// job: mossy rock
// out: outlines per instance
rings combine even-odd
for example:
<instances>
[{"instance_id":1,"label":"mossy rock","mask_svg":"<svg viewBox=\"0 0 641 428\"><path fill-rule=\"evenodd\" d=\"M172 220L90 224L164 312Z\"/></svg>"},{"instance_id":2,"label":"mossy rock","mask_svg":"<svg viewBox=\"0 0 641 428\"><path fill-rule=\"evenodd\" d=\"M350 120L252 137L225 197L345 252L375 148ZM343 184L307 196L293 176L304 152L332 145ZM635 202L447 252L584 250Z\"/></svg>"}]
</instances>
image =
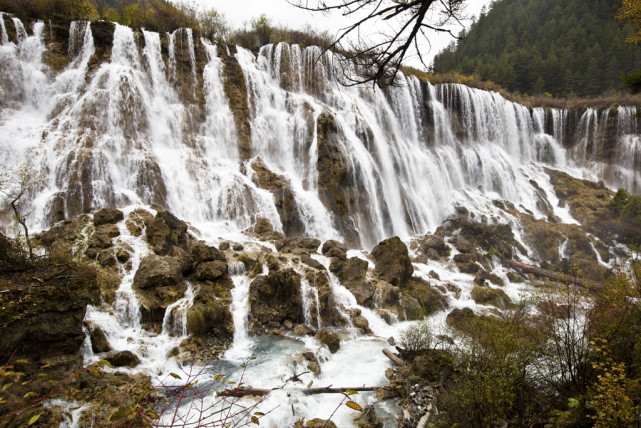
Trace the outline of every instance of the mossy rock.
<instances>
[{"instance_id":1,"label":"mossy rock","mask_svg":"<svg viewBox=\"0 0 641 428\"><path fill-rule=\"evenodd\" d=\"M477 304L490 305L501 309L505 309L509 308L513 305L511 300L503 290L491 288L484 286L480 286L476 285L471 292L471 297Z\"/></svg>"}]
</instances>

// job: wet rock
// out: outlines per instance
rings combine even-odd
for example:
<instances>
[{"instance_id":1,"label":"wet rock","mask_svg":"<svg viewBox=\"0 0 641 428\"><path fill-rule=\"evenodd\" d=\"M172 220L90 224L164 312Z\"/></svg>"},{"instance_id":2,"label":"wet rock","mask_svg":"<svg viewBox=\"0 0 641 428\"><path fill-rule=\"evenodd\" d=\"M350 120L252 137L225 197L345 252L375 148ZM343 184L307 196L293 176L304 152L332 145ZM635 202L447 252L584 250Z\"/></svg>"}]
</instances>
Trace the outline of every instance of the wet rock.
<instances>
[{"instance_id":1,"label":"wet rock","mask_svg":"<svg viewBox=\"0 0 641 428\"><path fill-rule=\"evenodd\" d=\"M224 241L219 244L219 250L222 251L226 251L230 249L230 242L226 241Z\"/></svg>"},{"instance_id":2,"label":"wet rock","mask_svg":"<svg viewBox=\"0 0 641 428\"><path fill-rule=\"evenodd\" d=\"M387 343L392 346L393 346L397 343L396 342L393 336L391 336L387 339Z\"/></svg>"},{"instance_id":3,"label":"wet rock","mask_svg":"<svg viewBox=\"0 0 641 428\"><path fill-rule=\"evenodd\" d=\"M328 347L331 353L336 353L340 348L340 338L338 334L323 328L316 333L315 338Z\"/></svg>"},{"instance_id":4,"label":"wet rock","mask_svg":"<svg viewBox=\"0 0 641 428\"><path fill-rule=\"evenodd\" d=\"M303 222L302 222L295 195L288 180L283 176L274 173L268 169L263 160L259 156L251 165L255 173L254 180L258 187L268 190L273 194L275 206L280 216L283 231L286 236L301 236L305 231L305 227Z\"/></svg>"},{"instance_id":5,"label":"wet rock","mask_svg":"<svg viewBox=\"0 0 641 428\"><path fill-rule=\"evenodd\" d=\"M511 300L503 290L480 286L475 286L471 292L471 296L476 303L479 304L489 305L504 309L512 306Z\"/></svg>"},{"instance_id":6,"label":"wet rock","mask_svg":"<svg viewBox=\"0 0 641 428\"><path fill-rule=\"evenodd\" d=\"M477 255L472 253L459 253L461 254L456 254L453 258L453 260L457 263L467 264L471 263L475 263L478 259Z\"/></svg>"},{"instance_id":7,"label":"wet rock","mask_svg":"<svg viewBox=\"0 0 641 428\"><path fill-rule=\"evenodd\" d=\"M128 245L128 244L124 243L117 249L116 253L116 257L119 262L123 263L127 262L130 258L134 250Z\"/></svg>"},{"instance_id":8,"label":"wet rock","mask_svg":"<svg viewBox=\"0 0 641 428\"><path fill-rule=\"evenodd\" d=\"M382 422L378 417L375 410L374 406L366 406L360 414L354 418L354 422L356 422L358 428L381 428L384 426Z\"/></svg>"},{"instance_id":9,"label":"wet rock","mask_svg":"<svg viewBox=\"0 0 641 428\"><path fill-rule=\"evenodd\" d=\"M414 269L411 262L406 245L397 237L394 237L381 242L373 249L372 253L376 266L376 272L379 277L395 286L401 286L407 282L412 276Z\"/></svg>"},{"instance_id":10,"label":"wet rock","mask_svg":"<svg viewBox=\"0 0 641 428\"><path fill-rule=\"evenodd\" d=\"M253 230L255 234L260 235L267 233L274 232L273 227L270 220L266 218L259 218L256 222L254 226L254 230Z\"/></svg>"},{"instance_id":11,"label":"wet rock","mask_svg":"<svg viewBox=\"0 0 641 428\"><path fill-rule=\"evenodd\" d=\"M454 294L454 296L457 300L460 298L461 292L461 288L456 285L449 283L448 282L445 286L448 291L453 294Z\"/></svg>"},{"instance_id":12,"label":"wet rock","mask_svg":"<svg viewBox=\"0 0 641 428\"><path fill-rule=\"evenodd\" d=\"M511 271L507 273L507 277L510 282L513 283L519 283L524 281L523 277L519 274L515 272Z\"/></svg>"},{"instance_id":13,"label":"wet rock","mask_svg":"<svg viewBox=\"0 0 641 428\"><path fill-rule=\"evenodd\" d=\"M193 266L197 266L201 263L215 261L224 261L225 259L224 254L214 247L206 245L204 241L196 241L191 247L189 251L189 261Z\"/></svg>"},{"instance_id":14,"label":"wet rock","mask_svg":"<svg viewBox=\"0 0 641 428\"><path fill-rule=\"evenodd\" d=\"M143 289L160 286L174 285L182 280L182 269L180 261L176 258L172 257L164 257L156 255L149 255L142 260L139 268L134 277L133 283L133 287Z\"/></svg>"},{"instance_id":15,"label":"wet rock","mask_svg":"<svg viewBox=\"0 0 641 428\"><path fill-rule=\"evenodd\" d=\"M341 271L339 276L342 282L360 282L365 280L366 278L368 267L368 262L357 257L353 257L346 260Z\"/></svg>"},{"instance_id":16,"label":"wet rock","mask_svg":"<svg viewBox=\"0 0 641 428\"><path fill-rule=\"evenodd\" d=\"M144 229L153 221L154 217L152 214L141 208L137 208L129 214L127 219L125 223L127 228L132 235L137 237L141 236Z\"/></svg>"},{"instance_id":17,"label":"wet rock","mask_svg":"<svg viewBox=\"0 0 641 428\"><path fill-rule=\"evenodd\" d=\"M347 247L345 244L335 240L327 240L323 245L322 249L322 253L323 255L327 255L328 257L332 257L332 255L328 254L332 249L336 249L340 251L340 253L346 253L347 251Z\"/></svg>"},{"instance_id":18,"label":"wet rock","mask_svg":"<svg viewBox=\"0 0 641 428\"><path fill-rule=\"evenodd\" d=\"M465 308L461 309L456 308L449 313L446 318L446 323L451 327L457 330L464 332L470 331L473 327L477 317L473 310L469 308Z\"/></svg>"},{"instance_id":19,"label":"wet rock","mask_svg":"<svg viewBox=\"0 0 641 428\"><path fill-rule=\"evenodd\" d=\"M230 51L231 55L227 55L226 49L221 49L220 55L223 65L224 75L228 77L223 80L223 86L225 94L229 100L229 104L234 118L234 122L236 126L236 134L238 137L238 143L239 155L242 162L251 158L251 135L249 99L243 70L235 56L235 47L230 45Z\"/></svg>"},{"instance_id":20,"label":"wet rock","mask_svg":"<svg viewBox=\"0 0 641 428\"><path fill-rule=\"evenodd\" d=\"M271 323L278 325L282 324L285 320L289 320L295 324L303 320L302 305L302 300L300 292L301 285L300 284L301 279L300 275L291 269L283 269L275 272L271 271L268 275L257 276L252 282L250 286L250 294L249 298L250 310L253 321L254 328Z\"/></svg>"},{"instance_id":21,"label":"wet rock","mask_svg":"<svg viewBox=\"0 0 641 428\"><path fill-rule=\"evenodd\" d=\"M244 250L244 246L242 244L238 243L234 243L232 247L233 251L242 251Z\"/></svg>"},{"instance_id":22,"label":"wet rock","mask_svg":"<svg viewBox=\"0 0 641 428\"><path fill-rule=\"evenodd\" d=\"M321 367L318 361L308 361L307 363L307 367L315 376L319 376L321 373Z\"/></svg>"},{"instance_id":23,"label":"wet rock","mask_svg":"<svg viewBox=\"0 0 641 428\"><path fill-rule=\"evenodd\" d=\"M301 261L307 265L315 269L319 270L323 270L325 269L323 265L318 261L310 257L310 255L306 254L302 254L301 257Z\"/></svg>"},{"instance_id":24,"label":"wet rock","mask_svg":"<svg viewBox=\"0 0 641 428\"><path fill-rule=\"evenodd\" d=\"M437 272L436 272L432 270L427 274L432 278L438 280L440 280L440 277Z\"/></svg>"},{"instance_id":25,"label":"wet rock","mask_svg":"<svg viewBox=\"0 0 641 428\"><path fill-rule=\"evenodd\" d=\"M103 330L97 325L91 322L85 322L85 326L89 334L92 350L95 353L102 353L111 351L112 349L109 343Z\"/></svg>"},{"instance_id":26,"label":"wet rock","mask_svg":"<svg viewBox=\"0 0 641 428\"><path fill-rule=\"evenodd\" d=\"M147 241L157 255L166 255L173 246L177 246L186 249L187 247L187 224L176 217L168 211L159 211L155 217L146 228Z\"/></svg>"},{"instance_id":27,"label":"wet rock","mask_svg":"<svg viewBox=\"0 0 641 428\"><path fill-rule=\"evenodd\" d=\"M474 249L474 245L469 240L462 236L458 236L455 242L455 248L462 253L469 253L473 251Z\"/></svg>"},{"instance_id":28,"label":"wet rock","mask_svg":"<svg viewBox=\"0 0 641 428\"><path fill-rule=\"evenodd\" d=\"M317 118L317 143L318 155L317 162L319 197L324 206L334 215L334 224L336 228L346 240L347 244L352 247L360 247L361 242L352 217L357 213L366 212L367 202L365 192L359 193L357 189L363 188L359 182L359 178L343 150L345 137L334 116L329 111L325 111Z\"/></svg>"},{"instance_id":29,"label":"wet rock","mask_svg":"<svg viewBox=\"0 0 641 428\"><path fill-rule=\"evenodd\" d=\"M419 242L419 248L423 253L427 255L429 259L435 260L441 257L449 257L451 251L449 247L445 242L444 237L444 230L440 228L432 235L425 235Z\"/></svg>"},{"instance_id":30,"label":"wet rock","mask_svg":"<svg viewBox=\"0 0 641 428\"><path fill-rule=\"evenodd\" d=\"M201 281L209 280L213 281L223 276L227 273L227 263L222 261L217 260L215 261L205 262L198 265L194 274L195 278Z\"/></svg>"},{"instance_id":31,"label":"wet rock","mask_svg":"<svg viewBox=\"0 0 641 428\"><path fill-rule=\"evenodd\" d=\"M94 213L94 217L93 222L96 227L106 224L114 224L124 219L124 215L123 212L117 209L109 208L104 208Z\"/></svg>"},{"instance_id":32,"label":"wet rock","mask_svg":"<svg viewBox=\"0 0 641 428\"><path fill-rule=\"evenodd\" d=\"M472 274L476 274L478 271L482 269L478 264L474 263L457 263L457 266L462 273Z\"/></svg>"},{"instance_id":33,"label":"wet rock","mask_svg":"<svg viewBox=\"0 0 641 428\"><path fill-rule=\"evenodd\" d=\"M104 234L112 238L114 238L120 235L120 232L118 227L114 224L103 224L97 227L96 228L95 233L98 234Z\"/></svg>"},{"instance_id":34,"label":"wet rock","mask_svg":"<svg viewBox=\"0 0 641 428\"><path fill-rule=\"evenodd\" d=\"M428 248L426 254L425 254L429 261L430 260L437 260L441 257L437 250L433 248Z\"/></svg>"},{"instance_id":35,"label":"wet rock","mask_svg":"<svg viewBox=\"0 0 641 428\"><path fill-rule=\"evenodd\" d=\"M493 274L481 269L477 274L474 280L474 283L482 286L487 285L488 282L494 284L498 286L504 286L503 280L495 274Z\"/></svg>"},{"instance_id":36,"label":"wet rock","mask_svg":"<svg viewBox=\"0 0 641 428\"><path fill-rule=\"evenodd\" d=\"M294 328L292 332L292 335L301 337L313 334L314 332L310 327L305 324L297 324Z\"/></svg>"},{"instance_id":37,"label":"wet rock","mask_svg":"<svg viewBox=\"0 0 641 428\"><path fill-rule=\"evenodd\" d=\"M107 249L98 253L98 257L97 260L98 262L101 266L106 268L114 266L117 264L117 260L112 249Z\"/></svg>"},{"instance_id":38,"label":"wet rock","mask_svg":"<svg viewBox=\"0 0 641 428\"><path fill-rule=\"evenodd\" d=\"M369 327L369 323L367 319L360 315L352 318L352 322L354 326L360 330L364 334L371 334L371 331Z\"/></svg>"},{"instance_id":39,"label":"wet rock","mask_svg":"<svg viewBox=\"0 0 641 428\"><path fill-rule=\"evenodd\" d=\"M82 356L81 347L84 340L83 323L87 304L98 305L100 301L97 279L97 269L91 266L75 266L69 263L62 266L47 266L45 270L38 267L26 267L19 285L10 277L3 277L0 281L0 341L0 360L5 361L25 358L31 363L29 367L40 367L45 364L51 364L46 372L67 375L82 369Z\"/></svg>"},{"instance_id":40,"label":"wet rock","mask_svg":"<svg viewBox=\"0 0 641 428\"><path fill-rule=\"evenodd\" d=\"M111 237L106 234L94 234L91 238L89 247L91 248L104 249L109 248L113 246L113 242Z\"/></svg>"},{"instance_id":41,"label":"wet rock","mask_svg":"<svg viewBox=\"0 0 641 428\"><path fill-rule=\"evenodd\" d=\"M132 368L137 366L140 362L139 358L134 354L130 351L122 351L116 352L110 354L105 357L105 360L112 364L115 367L125 367Z\"/></svg>"},{"instance_id":42,"label":"wet rock","mask_svg":"<svg viewBox=\"0 0 641 428\"><path fill-rule=\"evenodd\" d=\"M318 418L314 418L306 423L305 426L309 428L337 428L335 424L330 420L325 420Z\"/></svg>"},{"instance_id":43,"label":"wet rock","mask_svg":"<svg viewBox=\"0 0 641 428\"><path fill-rule=\"evenodd\" d=\"M320 245L320 240L313 238L288 238L280 245L275 246L280 252L285 253L295 253L293 254L304 252L311 253L315 253Z\"/></svg>"}]
</instances>

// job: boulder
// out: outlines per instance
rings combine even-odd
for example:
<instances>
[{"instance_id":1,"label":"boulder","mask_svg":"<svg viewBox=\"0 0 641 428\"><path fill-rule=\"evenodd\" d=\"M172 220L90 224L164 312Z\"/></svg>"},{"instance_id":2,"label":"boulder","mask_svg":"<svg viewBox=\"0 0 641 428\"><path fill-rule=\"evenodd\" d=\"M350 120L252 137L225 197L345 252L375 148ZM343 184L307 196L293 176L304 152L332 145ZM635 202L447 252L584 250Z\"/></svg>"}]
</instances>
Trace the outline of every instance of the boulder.
<instances>
[{"instance_id":1,"label":"boulder","mask_svg":"<svg viewBox=\"0 0 641 428\"><path fill-rule=\"evenodd\" d=\"M181 264L179 259L172 257L164 257L156 255L148 255L141 262L139 268L134 277L133 284L134 288L144 289L153 287L162 286L174 285L181 281L182 277L181 273L182 269Z\"/></svg>"},{"instance_id":2,"label":"boulder","mask_svg":"<svg viewBox=\"0 0 641 428\"><path fill-rule=\"evenodd\" d=\"M106 224L114 224L124 219L124 215L123 212L117 209L109 208L104 208L94 213L94 217L93 222L96 227Z\"/></svg>"},{"instance_id":3,"label":"boulder","mask_svg":"<svg viewBox=\"0 0 641 428\"><path fill-rule=\"evenodd\" d=\"M85 325L88 331L92 349L93 353L99 353L108 352L112 350L110 345L103 330L98 326L90 322L86 322Z\"/></svg>"},{"instance_id":4,"label":"boulder","mask_svg":"<svg viewBox=\"0 0 641 428\"><path fill-rule=\"evenodd\" d=\"M328 347L331 353L336 353L340 348L340 338L338 334L323 328L316 333L315 338Z\"/></svg>"},{"instance_id":5,"label":"boulder","mask_svg":"<svg viewBox=\"0 0 641 428\"><path fill-rule=\"evenodd\" d=\"M168 211L159 211L155 217L146 228L147 241L157 255L166 255L170 250L172 246L177 246L187 250L187 231L188 227L186 223L180 220Z\"/></svg>"},{"instance_id":6,"label":"boulder","mask_svg":"<svg viewBox=\"0 0 641 428\"><path fill-rule=\"evenodd\" d=\"M114 266L118 263L116 257L111 249L105 249L107 250L102 250L98 255L97 261L101 266L106 268Z\"/></svg>"},{"instance_id":7,"label":"boulder","mask_svg":"<svg viewBox=\"0 0 641 428\"><path fill-rule=\"evenodd\" d=\"M114 238L120 235L120 231L118 227L114 224L103 224L101 225L96 227L96 229L95 233L98 234L103 234L107 235L112 238Z\"/></svg>"},{"instance_id":8,"label":"boulder","mask_svg":"<svg viewBox=\"0 0 641 428\"><path fill-rule=\"evenodd\" d=\"M326 253L333 249L337 249L344 253L348 252L347 251L347 247L345 244L335 240L327 240L323 245L322 250L322 254L329 256L327 257L332 257Z\"/></svg>"},{"instance_id":9,"label":"boulder","mask_svg":"<svg viewBox=\"0 0 641 428\"><path fill-rule=\"evenodd\" d=\"M204 281L208 280L213 281L223 276L227 273L227 263L223 261L215 260L217 261L210 261L199 264L195 272L194 277L200 281Z\"/></svg>"},{"instance_id":10,"label":"boulder","mask_svg":"<svg viewBox=\"0 0 641 428\"><path fill-rule=\"evenodd\" d=\"M307 265L315 269L319 270L323 270L325 269L323 265L318 261L312 258L311 258L309 254L302 254L301 257L301 261Z\"/></svg>"},{"instance_id":11,"label":"boulder","mask_svg":"<svg viewBox=\"0 0 641 428\"><path fill-rule=\"evenodd\" d=\"M193 244L189 250L189 261L192 266L195 267L202 263L206 262L219 261L225 261L225 255L220 251L214 247L206 245L204 241L198 241Z\"/></svg>"},{"instance_id":12,"label":"boulder","mask_svg":"<svg viewBox=\"0 0 641 428\"><path fill-rule=\"evenodd\" d=\"M153 221L154 217L152 214L141 208L137 208L129 214L127 219L125 223L127 228L132 235L137 237L141 236L144 229Z\"/></svg>"},{"instance_id":13,"label":"boulder","mask_svg":"<svg viewBox=\"0 0 641 428\"><path fill-rule=\"evenodd\" d=\"M293 336L298 336L300 337L309 335L313 333L313 331L310 327L305 324L297 324L294 328L292 332Z\"/></svg>"},{"instance_id":14,"label":"boulder","mask_svg":"<svg viewBox=\"0 0 641 428\"><path fill-rule=\"evenodd\" d=\"M91 238L89 246L91 248L104 249L109 248L113 246L112 238L106 234L94 233Z\"/></svg>"},{"instance_id":15,"label":"boulder","mask_svg":"<svg viewBox=\"0 0 641 428\"><path fill-rule=\"evenodd\" d=\"M482 286L475 286L472 291L471 294L472 299L478 304L489 305L504 309L513 305L510 299L504 291L500 289L495 289Z\"/></svg>"},{"instance_id":16,"label":"boulder","mask_svg":"<svg viewBox=\"0 0 641 428\"><path fill-rule=\"evenodd\" d=\"M373 249L372 254L374 258L376 266L376 273L382 279L396 286L400 286L406 283L412 276L414 269L406 246L398 237L394 237L381 242Z\"/></svg>"},{"instance_id":17,"label":"boulder","mask_svg":"<svg viewBox=\"0 0 641 428\"><path fill-rule=\"evenodd\" d=\"M106 356L105 360L112 364L115 367L125 367L132 368L138 365L140 361L138 357L130 351L122 351L118 352L113 352Z\"/></svg>"},{"instance_id":18,"label":"boulder","mask_svg":"<svg viewBox=\"0 0 641 428\"><path fill-rule=\"evenodd\" d=\"M366 334L370 334L371 332L370 328L369 327L369 323L367 319L361 315L352 318L352 322L354 326L355 327L359 329L362 333Z\"/></svg>"},{"instance_id":19,"label":"boulder","mask_svg":"<svg viewBox=\"0 0 641 428\"><path fill-rule=\"evenodd\" d=\"M254 330L260 325L280 325L286 320L296 323L303 321L303 316L300 275L291 269L282 269L278 271L270 271L268 275L257 276L250 285L249 298L251 316L253 320Z\"/></svg>"},{"instance_id":20,"label":"boulder","mask_svg":"<svg viewBox=\"0 0 641 428\"><path fill-rule=\"evenodd\" d=\"M355 257L347 259L343 266L339 276L342 282L347 283L360 282L365 280L366 278L368 267L368 262L359 258Z\"/></svg>"},{"instance_id":21,"label":"boulder","mask_svg":"<svg viewBox=\"0 0 641 428\"><path fill-rule=\"evenodd\" d=\"M315 253L320 245L320 240L313 238L304 238L301 237L297 238L286 238L284 242L280 245L275 246L280 252L285 253Z\"/></svg>"},{"instance_id":22,"label":"boulder","mask_svg":"<svg viewBox=\"0 0 641 428\"><path fill-rule=\"evenodd\" d=\"M258 235L274 232L272 224L270 220L266 218L259 218L255 223L253 232Z\"/></svg>"},{"instance_id":23,"label":"boulder","mask_svg":"<svg viewBox=\"0 0 641 428\"><path fill-rule=\"evenodd\" d=\"M472 309L468 308L459 309L455 308L449 313L446 318L446 323L451 327L457 330L464 332L470 332L474 327L474 325L477 319L477 316Z\"/></svg>"}]
</instances>

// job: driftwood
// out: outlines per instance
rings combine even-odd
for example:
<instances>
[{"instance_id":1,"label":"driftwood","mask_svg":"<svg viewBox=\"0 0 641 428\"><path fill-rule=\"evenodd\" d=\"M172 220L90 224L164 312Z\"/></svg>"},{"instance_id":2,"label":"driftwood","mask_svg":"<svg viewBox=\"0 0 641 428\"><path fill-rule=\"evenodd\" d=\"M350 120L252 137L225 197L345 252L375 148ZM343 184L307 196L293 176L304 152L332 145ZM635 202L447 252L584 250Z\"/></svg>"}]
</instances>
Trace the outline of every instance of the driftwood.
<instances>
[{"instance_id":1,"label":"driftwood","mask_svg":"<svg viewBox=\"0 0 641 428\"><path fill-rule=\"evenodd\" d=\"M366 392L372 392L380 390L388 390L388 387L374 387L334 388L330 387L308 388L304 388L286 389L289 391L301 392L306 395L322 394L329 393L347 393L347 391ZM238 398L248 396L264 396L280 388L266 389L246 387L241 387L236 389L229 389L217 392L217 396L226 397L236 397Z\"/></svg>"},{"instance_id":2,"label":"driftwood","mask_svg":"<svg viewBox=\"0 0 641 428\"><path fill-rule=\"evenodd\" d=\"M508 263L514 268L521 271L526 273L530 273L536 276L550 279L555 280L561 280L561 274L548 270L538 267L519 262L511 259Z\"/></svg>"},{"instance_id":3,"label":"driftwood","mask_svg":"<svg viewBox=\"0 0 641 428\"><path fill-rule=\"evenodd\" d=\"M387 349L383 349L382 353L396 365L399 366L404 364L405 362L403 359L397 356Z\"/></svg>"},{"instance_id":4,"label":"driftwood","mask_svg":"<svg viewBox=\"0 0 641 428\"><path fill-rule=\"evenodd\" d=\"M538 267L513 260L509 260L508 263L515 269L524 273L533 275L537 277L550 279L554 281L568 281L570 277L566 275L548 270ZM603 288L603 284L598 282L590 281L591 282L579 281L575 283L591 291L595 291Z\"/></svg>"}]
</instances>

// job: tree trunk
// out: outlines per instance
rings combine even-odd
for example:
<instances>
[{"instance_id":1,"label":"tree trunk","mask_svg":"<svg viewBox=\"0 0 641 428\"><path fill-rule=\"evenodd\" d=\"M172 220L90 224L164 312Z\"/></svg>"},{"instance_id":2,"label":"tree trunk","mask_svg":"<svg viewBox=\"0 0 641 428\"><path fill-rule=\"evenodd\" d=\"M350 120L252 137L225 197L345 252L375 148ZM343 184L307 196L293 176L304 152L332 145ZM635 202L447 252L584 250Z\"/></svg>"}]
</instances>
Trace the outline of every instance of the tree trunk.
<instances>
[{"instance_id":1,"label":"tree trunk","mask_svg":"<svg viewBox=\"0 0 641 428\"><path fill-rule=\"evenodd\" d=\"M381 390L389 390L388 387L357 387L349 388L345 387L339 388L334 388L330 387L311 388L304 388L288 389L288 391L292 391L301 392L306 395L322 394L329 393L347 393L347 391L370 392ZM239 397L237 398L248 396L264 396L275 390L280 388L267 389L244 387L235 389L230 389L217 392L217 396L226 397Z\"/></svg>"}]
</instances>

